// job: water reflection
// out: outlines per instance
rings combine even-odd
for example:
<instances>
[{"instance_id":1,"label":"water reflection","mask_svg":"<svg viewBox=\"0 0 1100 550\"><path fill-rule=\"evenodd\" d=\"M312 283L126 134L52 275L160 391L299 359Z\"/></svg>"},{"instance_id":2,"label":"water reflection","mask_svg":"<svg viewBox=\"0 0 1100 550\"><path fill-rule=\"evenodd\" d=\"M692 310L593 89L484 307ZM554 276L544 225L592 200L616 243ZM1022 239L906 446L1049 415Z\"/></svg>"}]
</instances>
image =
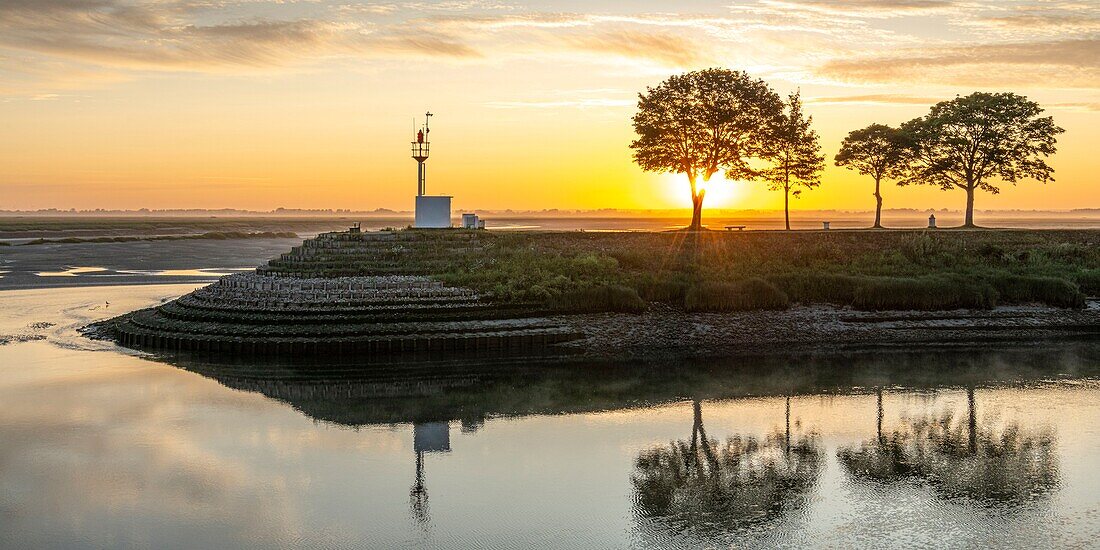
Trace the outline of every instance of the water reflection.
<instances>
[{"instance_id":1,"label":"water reflection","mask_svg":"<svg viewBox=\"0 0 1100 550\"><path fill-rule=\"evenodd\" d=\"M875 439L863 442L859 447L844 447L837 452L842 465L856 477L883 482L892 482L916 479L924 481L945 498L967 498L985 504L1020 504L1049 495L1058 484L1059 471L1053 430L1022 427L1016 423L1000 425L994 421L995 415L978 416L975 387L967 387L967 414L961 419L950 410L904 418L899 426L888 435L882 432L883 394L878 390L878 432Z\"/></svg>"},{"instance_id":2,"label":"water reflection","mask_svg":"<svg viewBox=\"0 0 1100 550\"><path fill-rule=\"evenodd\" d=\"M334 363L235 363L209 357L167 356L159 359L203 376L129 357L53 349L41 342L0 347L0 516L11 521L0 533L0 547L79 546L126 546L115 534L133 532L133 545L225 547L362 546L385 548L520 547L699 547L1082 546L1093 538L1099 483L1094 480L1100 385L1088 378L1100 374L1100 346L981 351L729 360L673 364L591 365L480 364L370 366ZM1073 382L1048 383L1068 373Z\"/></svg>"},{"instance_id":3,"label":"water reflection","mask_svg":"<svg viewBox=\"0 0 1100 550\"><path fill-rule=\"evenodd\" d=\"M798 505L816 479L821 468L823 451L817 433L798 434L792 446L790 427L790 401L788 397L786 430L768 434L762 439L749 435L736 434L721 442L707 436L702 417L702 404L697 400L693 401L694 420L690 440L678 440L642 451L637 458L631 479L635 493L634 513L644 520L659 520L672 532L709 537L728 534L746 526L767 521Z\"/></svg>"},{"instance_id":4,"label":"water reflection","mask_svg":"<svg viewBox=\"0 0 1100 550\"><path fill-rule=\"evenodd\" d=\"M413 433L415 460L415 482L410 492L410 506L412 514L417 523L424 524L430 520L428 508L428 496L424 478L424 453L445 453L450 452L450 426L448 422L429 422L431 423L414 424Z\"/></svg>"}]
</instances>

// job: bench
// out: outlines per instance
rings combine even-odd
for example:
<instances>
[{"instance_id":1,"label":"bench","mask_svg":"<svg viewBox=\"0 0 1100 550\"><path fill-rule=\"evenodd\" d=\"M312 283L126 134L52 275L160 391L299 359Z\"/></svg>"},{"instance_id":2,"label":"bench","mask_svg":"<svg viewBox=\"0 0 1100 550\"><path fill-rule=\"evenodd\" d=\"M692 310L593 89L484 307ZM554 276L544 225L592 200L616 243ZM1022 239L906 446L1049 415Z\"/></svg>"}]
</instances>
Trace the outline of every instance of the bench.
<instances>
[{"instance_id":1,"label":"bench","mask_svg":"<svg viewBox=\"0 0 1100 550\"><path fill-rule=\"evenodd\" d=\"M744 225L732 225L728 226L725 226L725 230L730 231L731 231L736 228L739 232L740 231L744 230L746 226Z\"/></svg>"}]
</instances>

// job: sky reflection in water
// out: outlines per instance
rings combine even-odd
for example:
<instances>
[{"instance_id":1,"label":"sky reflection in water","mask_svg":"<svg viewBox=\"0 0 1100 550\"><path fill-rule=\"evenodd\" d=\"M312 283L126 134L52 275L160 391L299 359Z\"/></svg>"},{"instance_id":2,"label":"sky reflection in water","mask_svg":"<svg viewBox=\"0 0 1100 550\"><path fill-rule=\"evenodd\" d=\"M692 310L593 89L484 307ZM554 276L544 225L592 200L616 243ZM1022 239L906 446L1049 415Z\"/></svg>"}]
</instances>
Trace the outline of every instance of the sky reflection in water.
<instances>
[{"instance_id":1,"label":"sky reflection in water","mask_svg":"<svg viewBox=\"0 0 1100 550\"><path fill-rule=\"evenodd\" d=\"M469 370L377 369L366 375L338 365L228 365L184 357L154 360L106 351L66 349L44 340L0 347L0 547L40 546L275 547L283 546L593 548L802 545L814 547L965 546L1089 546L1100 534L1100 481L1096 475L1100 411L1099 352L1095 345L1032 350L850 357L842 360L732 361L714 364L639 367L593 366L584 370L506 366Z\"/></svg>"}]
</instances>

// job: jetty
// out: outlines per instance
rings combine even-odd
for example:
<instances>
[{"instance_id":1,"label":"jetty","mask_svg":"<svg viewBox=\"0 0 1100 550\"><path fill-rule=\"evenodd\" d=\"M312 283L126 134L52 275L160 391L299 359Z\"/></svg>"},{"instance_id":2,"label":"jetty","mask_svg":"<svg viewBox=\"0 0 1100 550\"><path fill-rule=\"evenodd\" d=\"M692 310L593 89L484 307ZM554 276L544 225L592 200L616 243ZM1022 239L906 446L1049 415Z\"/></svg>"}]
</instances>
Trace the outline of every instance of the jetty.
<instances>
[{"instance_id":1,"label":"jetty","mask_svg":"<svg viewBox=\"0 0 1100 550\"><path fill-rule=\"evenodd\" d=\"M457 261L482 245L477 231L442 231L418 230L363 232L353 230L321 234L249 273L229 275L212 284L164 304L117 317L102 325L119 344L132 348L230 353L236 355L354 355L364 357L386 357L395 355L470 354L481 356L543 353L555 345L581 337L577 332L547 317L544 305L533 303L499 303L476 290L446 285L427 276L440 266Z\"/></svg>"}]
</instances>

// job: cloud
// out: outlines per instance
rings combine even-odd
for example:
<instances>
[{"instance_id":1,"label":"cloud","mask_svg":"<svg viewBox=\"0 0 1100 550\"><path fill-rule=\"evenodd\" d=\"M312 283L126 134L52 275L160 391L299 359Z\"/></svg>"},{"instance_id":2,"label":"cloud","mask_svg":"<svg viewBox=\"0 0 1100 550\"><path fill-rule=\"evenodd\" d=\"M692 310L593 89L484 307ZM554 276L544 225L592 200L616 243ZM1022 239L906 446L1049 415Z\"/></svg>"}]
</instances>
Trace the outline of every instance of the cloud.
<instances>
[{"instance_id":1,"label":"cloud","mask_svg":"<svg viewBox=\"0 0 1100 550\"><path fill-rule=\"evenodd\" d=\"M943 100L940 98L894 94L865 94L863 95L857 95L841 96L808 98L806 103L825 104L903 104L907 105L918 104L931 105Z\"/></svg>"},{"instance_id":2,"label":"cloud","mask_svg":"<svg viewBox=\"0 0 1100 550\"><path fill-rule=\"evenodd\" d=\"M977 20L976 24L1012 30L1048 32L1052 30L1066 31L1076 33L1088 33L1100 30L1100 17L1097 13L1079 12L1019 12L1014 14L984 17Z\"/></svg>"},{"instance_id":3,"label":"cloud","mask_svg":"<svg viewBox=\"0 0 1100 550\"><path fill-rule=\"evenodd\" d=\"M30 92L46 93L77 88L80 74L102 82L140 78L144 71L179 71L227 73L268 72L321 64L336 57L369 60L407 57L444 62L546 58L601 65L622 64L635 72L664 71L722 64L788 80L869 83L895 82L960 84L1031 83L1040 77L1046 86L1097 87L1096 35L1077 36L1097 18L1096 9L1064 2L1002 6L959 0L747 0L711 13L660 13L640 12L568 13L539 11L503 1L474 0L356 3L349 0L0 0L0 80L19 72L15 81L0 81L0 95L24 88L37 77L5 57L51 64L54 75L38 74L42 86ZM922 16L952 12L952 26L978 35L973 46L925 35L928 25L906 25L903 30L882 20L900 14ZM1035 34L1037 28L1056 29L1062 39L1033 39L1032 35L998 30L1012 27Z\"/></svg>"},{"instance_id":4,"label":"cloud","mask_svg":"<svg viewBox=\"0 0 1100 550\"><path fill-rule=\"evenodd\" d=\"M811 11L869 17L888 17L953 9L959 6L959 3L951 0L763 0L762 4L783 9L799 9Z\"/></svg>"},{"instance_id":5,"label":"cloud","mask_svg":"<svg viewBox=\"0 0 1100 550\"><path fill-rule=\"evenodd\" d=\"M863 83L925 83L967 85L1035 85L1049 87L1071 87L1100 88L1100 39L1092 38L950 47L922 50L916 49L873 56L829 61L818 68L818 74L841 81Z\"/></svg>"},{"instance_id":6,"label":"cloud","mask_svg":"<svg viewBox=\"0 0 1100 550\"><path fill-rule=\"evenodd\" d=\"M705 58L702 48L680 33L662 33L623 29L592 34L583 34L564 38L565 43L578 50L598 54L606 54L629 58L646 60L677 67L690 67L703 62Z\"/></svg>"},{"instance_id":7,"label":"cloud","mask_svg":"<svg viewBox=\"0 0 1100 550\"><path fill-rule=\"evenodd\" d=\"M636 100L608 98L581 98L583 99L563 100L529 101L497 101L484 103L488 107L498 109L544 109L577 108L583 109L596 108L601 109L631 107L636 104Z\"/></svg>"}]
</instances>

